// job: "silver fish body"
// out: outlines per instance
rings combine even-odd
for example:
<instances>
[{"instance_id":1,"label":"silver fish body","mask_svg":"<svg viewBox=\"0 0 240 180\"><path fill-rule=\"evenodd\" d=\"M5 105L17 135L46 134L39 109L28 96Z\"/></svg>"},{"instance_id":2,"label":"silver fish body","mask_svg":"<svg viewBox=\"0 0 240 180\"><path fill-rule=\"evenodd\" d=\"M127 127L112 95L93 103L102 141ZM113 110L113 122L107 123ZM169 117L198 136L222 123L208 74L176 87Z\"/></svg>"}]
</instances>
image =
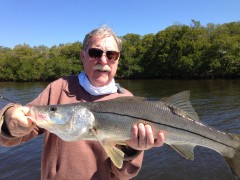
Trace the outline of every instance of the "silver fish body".
<instances>
[{"instance_id":1,"label":"silver fish body","mask_svg":"<svg viewBox=\"0 0 240 180\"><path fill-rule=\"evenodd\" d=\"M109 147L107 142L123 143L127 140L131 138L131 130L133 125L141 122L145 124L149 124L153 129L155 136L160 130L164 132L165 136L165 143L169 145L182 155L188 159L194 160L194 147L198 145L212 149L220 153L225 159L236 176L240 178L240 136L216 130L200 122L198 117L189 100L189 92L185 91L160 100L137 97L122 97L111 100L98 102L89 102L64 105L35 106L31 108L31 112L34 122L39 126L48 130L53 133L57 134L61 138L68 141L79 140L99 140L102 144L111 159L116 166L121 168L123 154L114 147ZM112 148L119 156L120 161L113 158L110 152L114 152L107 149Z\"/></svg>"}]
</instances>

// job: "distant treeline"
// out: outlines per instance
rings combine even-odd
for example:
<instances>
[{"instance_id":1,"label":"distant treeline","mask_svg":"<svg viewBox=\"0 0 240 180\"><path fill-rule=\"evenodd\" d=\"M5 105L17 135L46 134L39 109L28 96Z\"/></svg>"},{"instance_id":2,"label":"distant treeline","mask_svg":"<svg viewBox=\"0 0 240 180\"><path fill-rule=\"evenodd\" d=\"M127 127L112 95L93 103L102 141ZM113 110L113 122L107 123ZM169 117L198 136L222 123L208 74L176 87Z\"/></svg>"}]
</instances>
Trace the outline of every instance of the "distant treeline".
<instances>
[{"instance_id":1,"label":"distant treeline","mask_svg":"<svg viewBox=\"0 0 240 180\"><path fill-rule=\"evenodd\" d=\"M123 43L123 47L119 63L119 68L117 74L117 78L182 78L186 79L197 78L240 78L240 22L234 22L218 25L210 23L203 27L199 21L192 20L190 25L175 24L155 34L148 34L143 36L129 33L122 37ZM50 81L65 75L77 74L83 69L80 57L80 51L82 47L81 41L72 43L49 47L43 45L31 47L26 44L15 46L13 49L0 46L0 81Z\"/></svg>"}]
</instances>

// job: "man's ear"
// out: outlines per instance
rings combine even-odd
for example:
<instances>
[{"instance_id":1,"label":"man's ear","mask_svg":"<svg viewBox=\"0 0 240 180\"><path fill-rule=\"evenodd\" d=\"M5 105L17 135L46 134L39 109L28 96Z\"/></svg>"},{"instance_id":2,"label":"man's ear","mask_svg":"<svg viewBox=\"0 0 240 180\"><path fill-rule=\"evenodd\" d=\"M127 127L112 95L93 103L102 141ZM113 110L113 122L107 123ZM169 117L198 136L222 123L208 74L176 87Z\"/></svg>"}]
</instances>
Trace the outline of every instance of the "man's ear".
<instances>
[{"instance_id":1,"label":"man's ear","mask_svg":"<svg viewBox=\"0 0 240 180\"><path fill-rule=\"evenodd\" d=\"M85 51L81 50L80 53L80 57L82 62L83 62L84 58L86 54L85 55Z\"/></svg>"}]
</instances>

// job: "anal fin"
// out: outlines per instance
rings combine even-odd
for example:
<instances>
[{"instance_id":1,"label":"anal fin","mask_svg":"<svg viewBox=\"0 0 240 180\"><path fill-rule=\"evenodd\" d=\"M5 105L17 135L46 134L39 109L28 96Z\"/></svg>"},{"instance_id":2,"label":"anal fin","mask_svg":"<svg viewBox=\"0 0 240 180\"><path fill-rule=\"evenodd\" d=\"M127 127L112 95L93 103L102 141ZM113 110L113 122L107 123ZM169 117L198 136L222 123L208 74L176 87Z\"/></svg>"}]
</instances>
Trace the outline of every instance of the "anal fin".
<instances>
[{"instance_id":1,"label":"anal fin","mask_svg":"<svg viewBox=\"0 0 240 180\"><path fill-rule=\"evenodd\" d=\"M180 143L178 144L170 144L170 146L180 154L187 159L194 160L194 151L193 153L195 145L190 144L186 144Z\"/></svg>"}]
</instances>

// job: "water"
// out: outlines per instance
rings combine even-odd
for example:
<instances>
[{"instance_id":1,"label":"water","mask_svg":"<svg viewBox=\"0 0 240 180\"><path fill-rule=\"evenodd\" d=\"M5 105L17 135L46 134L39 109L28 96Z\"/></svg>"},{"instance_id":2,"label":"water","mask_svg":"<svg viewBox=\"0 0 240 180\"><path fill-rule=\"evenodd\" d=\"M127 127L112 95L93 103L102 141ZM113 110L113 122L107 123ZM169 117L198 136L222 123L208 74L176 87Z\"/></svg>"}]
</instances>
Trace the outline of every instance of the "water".
<instances>
[{"instance_id":1,"label":"water","mask_svg":"<svg viewBox=\"0 0 240 180\"><path fill-rule=\"evenodd\" d=\"M228 131L234 133L240 133L240 125L239 121L240 113L239 106L240 108L240 80L192 80L188 81L166 80L119 80L120 84L128 89L137 96L156 97L165 97L184 90L191 90L191 101L201 120L207 124L219 129ZM190 161L185 159L166 145L161 148L156 148L146 151L142 168L138 176L134 179L139 180L154 179L161 179L168 180L183 179L188 180L193 179L197 180L218 179L222 179L227 180L234 179L230 170L221 156L212 150L201 147L195 148L195 161ZM40 166L42 141L43 137L41 136L21 145L13 147L0 147L0 179L12 179L16 180L25 179L40 179ZM46 87L47 83L0 83L0 94L20 103L25 104L34 98ZM6 103L0 99L0 108L2 108Z\"/></svg>"},{"instance_id":2,"label":"water","mask_svg":"<svg viewBox=\"0 0 240 180\"><path fill-rule=\"evenodd\" d=\"M41 154L43 137L39 135L39 137L32 140L26 143L13 147L0 147L0 179L7 180L21 180L25 179L34 180L40 179ZM11 83L5 82L0 84L0 95L19 103L23 104L23 105L29 102L33 99L46 87L47 83ZM8 103L0 99L0 109Z\"/></svg>"}]
</instances>

